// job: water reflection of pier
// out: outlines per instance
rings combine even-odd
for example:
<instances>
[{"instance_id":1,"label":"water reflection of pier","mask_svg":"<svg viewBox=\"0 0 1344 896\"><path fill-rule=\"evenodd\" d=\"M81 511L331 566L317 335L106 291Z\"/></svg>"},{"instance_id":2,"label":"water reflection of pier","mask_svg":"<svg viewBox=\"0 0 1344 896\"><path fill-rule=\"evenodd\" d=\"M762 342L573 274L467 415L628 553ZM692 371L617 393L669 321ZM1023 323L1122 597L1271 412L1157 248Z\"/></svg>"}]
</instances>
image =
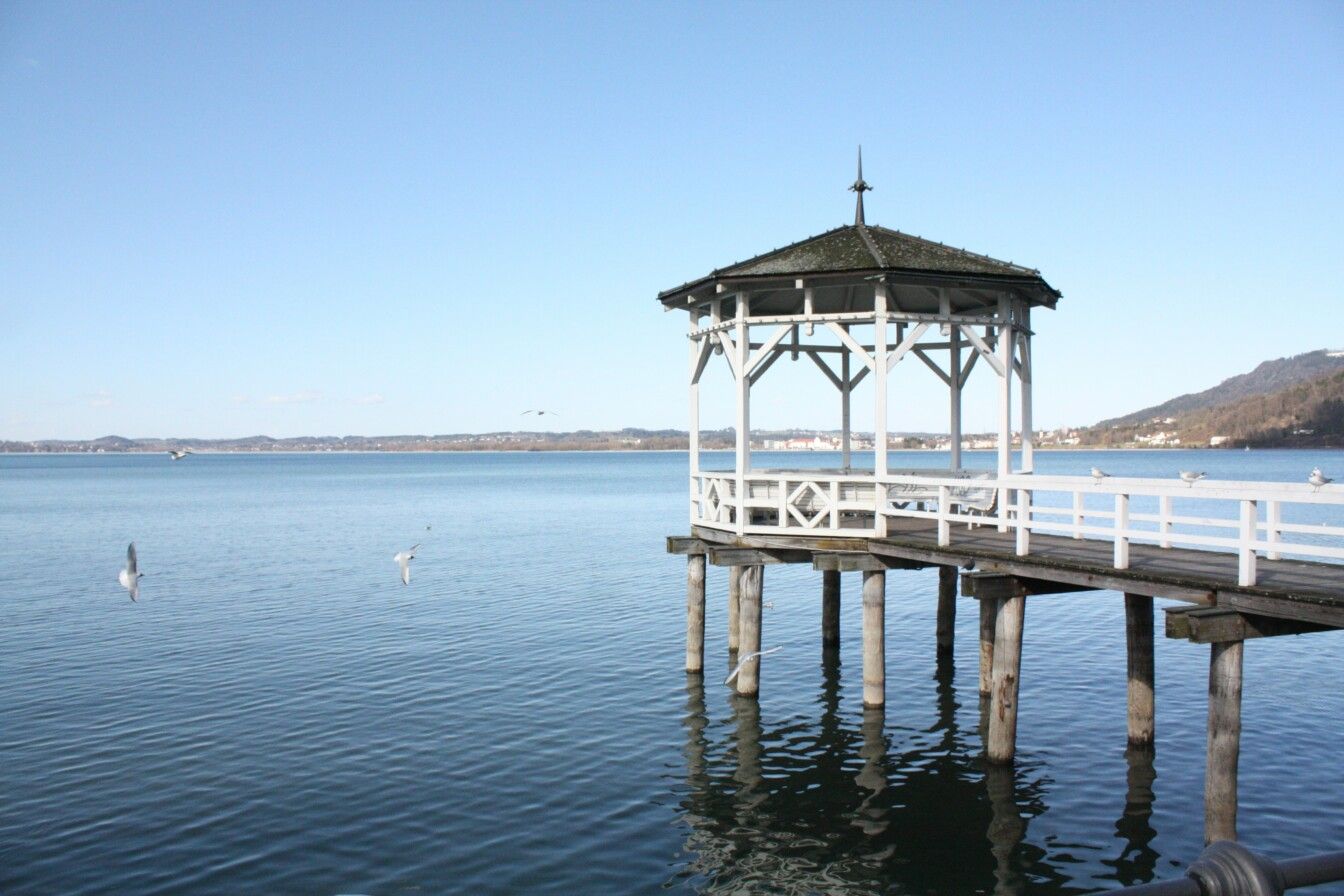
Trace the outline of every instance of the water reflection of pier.
<instances>
[{"instance_id":1,"label":"water reflection of pier","mask_svg":"<svg viewBox=\"0 0 1344 896\"><path fill-rule=\"evenodd\" d=\"M680 874L694 878L704 892L832 893L913 892L1019 894L1029 883L1067 893L1069 878L1040 847L1024 841L1030 820L1045 811L1046 784L1028 768L985 764L976 731L962 731L957 722L958 701L949 666L941 666L932 682L937 714L935 725L900 747L892 745L883 708L856 711L842 706L839 666L831 655L824 663L819 716L814 723L763 724L756 700L731 696L729 720L711 722L701 677L688 677L685 728L686 785L681 804L689 861ZM1116 827L1123 849L1109 864L1120 883L1150 881L1157 856L1151 848L1152 754L1130 751L1128 796Z\"/></svg>"}]
</instances>

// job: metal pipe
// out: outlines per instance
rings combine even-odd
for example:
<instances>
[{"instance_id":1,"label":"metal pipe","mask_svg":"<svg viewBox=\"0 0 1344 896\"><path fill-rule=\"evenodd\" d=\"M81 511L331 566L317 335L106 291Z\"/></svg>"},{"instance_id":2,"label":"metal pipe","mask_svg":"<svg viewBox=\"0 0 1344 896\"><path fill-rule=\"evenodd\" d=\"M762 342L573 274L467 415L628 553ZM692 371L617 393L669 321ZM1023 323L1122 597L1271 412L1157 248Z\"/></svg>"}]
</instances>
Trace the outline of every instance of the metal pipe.
<instances>
[{"instance_id":1,"label":"metal pipe","mask_svg":"<svg viewBox=\"0 0 1344 896\"><path fill-rule=\"evenodd\" d=\"M1276 863L1267 857L1254 853L1234 841L1221 841L1210 845L1190 867L1187 877L1106 891L1106 896L1278 896L1287 890L1344 880L1344 851L1295 858Z\"/></svg>"}]
</instances>

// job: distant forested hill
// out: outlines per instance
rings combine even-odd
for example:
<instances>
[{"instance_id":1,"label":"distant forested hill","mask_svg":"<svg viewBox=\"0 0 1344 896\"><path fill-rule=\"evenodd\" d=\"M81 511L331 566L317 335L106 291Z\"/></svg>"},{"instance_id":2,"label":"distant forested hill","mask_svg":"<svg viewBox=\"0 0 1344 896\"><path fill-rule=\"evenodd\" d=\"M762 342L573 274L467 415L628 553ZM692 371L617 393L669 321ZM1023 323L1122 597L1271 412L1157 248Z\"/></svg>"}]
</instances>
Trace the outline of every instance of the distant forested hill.
<instances>
[{"instance_id":1,"label":"distant forested hill","mask_svg":"<svg viewBox=\"0 0 1344 896\"><path fill-rule=\"evenodd\" d=\"M1185 394L1162 403L1127 415L1099 422L1092 428L1097 429L1135 425L1159 418L1177 417L1191 412L1206 410L1253 396L1261 396L1276 393L1296 384L1319 379L1333 372L1344 371L1344 351L1332 351L1323 349L1286 358L1265 361L1248 373L1234 376L1203 392Z\"/></svg>"},{"instance_id":2,"label":"distant forested hill","mask_svg":"<svg viewBox=\"0 0 1344 896\"><path fill-rule=\"evenodd\" d=\"M1252 446L1265 447L1316 446L1344 447L1344 353L1320 351L1261 364L1250 373L1234 377L1205 392L1182 396L1162 404L1079 431L1080 445L1119 446L1132 445L1198 447L1212 444L1228 447Z\"/></svg>"}]
</instances>

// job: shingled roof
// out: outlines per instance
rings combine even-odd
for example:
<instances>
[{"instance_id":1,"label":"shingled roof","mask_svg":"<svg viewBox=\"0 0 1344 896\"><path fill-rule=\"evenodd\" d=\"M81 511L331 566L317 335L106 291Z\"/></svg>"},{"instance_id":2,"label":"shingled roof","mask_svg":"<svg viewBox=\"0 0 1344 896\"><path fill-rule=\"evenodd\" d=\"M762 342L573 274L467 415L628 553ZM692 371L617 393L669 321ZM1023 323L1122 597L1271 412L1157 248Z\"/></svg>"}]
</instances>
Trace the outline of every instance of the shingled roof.
<instances>
[{"instance_id":1,"label":"shingled roof","mask_svg":"<svg viewBox=\"0 0 1344 896\"><path fill-rule=\"evenodd\" d=\"M1052 306L1061 294L1044 281L1039 271L879 226L859 223L839 227L795 243L713 271L707 276L659 294L660 301L686 294L707 283L722 279L795 278L828 274L908 273L992 281L1000 279L1026 289L1036 300Z\"/></svg>"}]
</instances>

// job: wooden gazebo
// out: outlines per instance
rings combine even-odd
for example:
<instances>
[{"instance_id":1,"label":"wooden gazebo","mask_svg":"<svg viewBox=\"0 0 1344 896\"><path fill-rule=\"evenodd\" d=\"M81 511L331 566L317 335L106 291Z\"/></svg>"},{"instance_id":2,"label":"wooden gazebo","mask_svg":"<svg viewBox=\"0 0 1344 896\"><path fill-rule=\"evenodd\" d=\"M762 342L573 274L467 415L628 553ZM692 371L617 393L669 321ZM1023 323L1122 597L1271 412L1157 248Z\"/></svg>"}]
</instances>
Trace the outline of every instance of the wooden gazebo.
<instances>
[{"instance_id":1,"label":"wooden gazebo","mask_svg":"<svg viewBox=\"0 0 1344 896\"><path fill-rule=\"evenodd\" d=\"M1037 271L865 222L863 194L871 188L863 179L860 159L854 222L718 270L657 296L667 309L684 309L690 318L689 361L691 524L737 533L829 532L857 537L886 534L884 510L891 498L906 503L937 499L937 487L920 474L974 478L978 473L962 469L962 388L979 360L998 377L998 477L1032 471L1031 398L1031 308L1053 308L1060 295ZM752 387L782 357L810 359L839 392L842 466L832 471L757 470L752 467L750 432ZM950 471L892 470L888 463L888 375L898 363L916 357L947 390L950 439ZM699 382L713 355L722 354L731 372L736 392L736 461L733 471L703 471L699 451ZM871 472L851 467L850 405L853 388L870 375L873 382L874 458ZM990 489L954 490L953 498L1007 515L1007 494L979 501ZM1013 430L1021 432L1020 464L1012 469ZM1014 409L1013 380L1020 385L1020 399Z\"/></svg>"}]
</instances>

